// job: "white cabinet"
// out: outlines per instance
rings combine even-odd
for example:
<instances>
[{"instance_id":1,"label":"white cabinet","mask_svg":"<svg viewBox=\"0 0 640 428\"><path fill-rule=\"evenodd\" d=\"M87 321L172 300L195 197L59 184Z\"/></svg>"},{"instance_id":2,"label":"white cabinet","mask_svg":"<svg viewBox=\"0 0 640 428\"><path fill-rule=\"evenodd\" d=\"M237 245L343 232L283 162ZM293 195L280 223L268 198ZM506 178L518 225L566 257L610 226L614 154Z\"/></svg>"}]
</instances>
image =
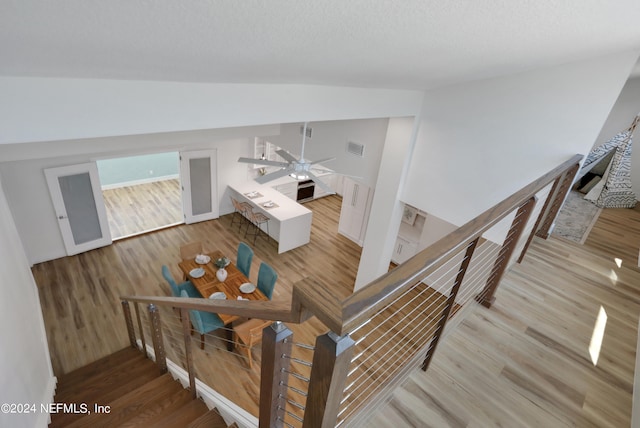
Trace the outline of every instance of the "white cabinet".
<instances>
[{"instance_id":1,"label":"white cabinet","mask_svg":"<svg viewBox=\"0 0 640 428\"><path fill-rule=\"evenodd\" d=\"M430 214L422 211L409 205L405 205L404 211L391 261L397 264L404 263L407 259L431 245L457 228L456 226Z\"/></svg>"},{"instance_id":2,"label":"white cabinet","mask_svg":"<svg viewBox=\"0 0 640 428\"><path fill-rule=\"evenodd\" d=\"M337 183L337 179L336 175L332 173L332 174L319 175L318 178L323 182L329 186L336 193ZM314 190L314 199L328 195L328 193L318 185L316 183Z\"/></svg>"},{"instance_id":3,"label":"white cabinet","mask_svg":"<svg viewBox=\"0 0 640 428\"><path fill-rule=\"evenodd\" d=\"M364 237L368 220L370 207L372 199L372 191L370 187L346 177L344 179L342 206L338 229L340 233L362 246L364 241Z\"/></svg>"},{"instance_id":4,"label":"white cabinet","mask_svg":"<svg viewBox=\"0 0 640 428\"><path fill-rule=\"evenodd\" d=\"M410 241L399 236L396 241L395 247L392 258L392 261L397 264L401 264L417 253L417 242Z\"/></svg>"},{"instance_id":5,"label":"white cabinet","mask_svg":"<svg viewBox=\"0 0 640 428\"><path fill-rule=\"evenodd\" d=\"M403 216L391 261L397 264L403 263L418 252L427 214L409 205L405 205Z\"/></svg>"},{"instance_id":6,"label":"white cabinet","mask_svg":"<svg viewBox=\"0 0 640 428\"><path fill-rule=\"evenodd\" d=\"M272 187L276 190L291 199L295 201L297 198L297 181L291 181L293 182L283 183Z\"/></svg>"}]
</instances>

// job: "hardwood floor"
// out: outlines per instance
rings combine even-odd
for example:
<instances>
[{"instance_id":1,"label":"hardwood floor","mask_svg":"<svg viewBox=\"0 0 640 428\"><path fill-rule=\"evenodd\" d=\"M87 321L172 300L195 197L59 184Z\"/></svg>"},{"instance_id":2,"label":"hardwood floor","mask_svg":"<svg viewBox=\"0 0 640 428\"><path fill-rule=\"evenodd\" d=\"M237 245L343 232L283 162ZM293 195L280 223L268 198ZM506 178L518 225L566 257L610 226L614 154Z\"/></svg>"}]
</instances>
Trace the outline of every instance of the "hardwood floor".
<instances>
[{"instance_id":1,"label":"hardwood floor","mask_svg":"<svg viewBox=\"0 0 640 428\"><path fill-rule=\"evenodd\" d=\"M584 246L551 238L545 242L536 238L526 259L506 276L497 293L495 306L488 310L482 307L461 311L466 316L439 346L428 372L417 371L382 409L372 416L370 426L478 426L626 426L630 424L632 383L637 335L637 317L640 310L640 274L637 263L640 234L640 210L604 210ZM111 246L75 256L44 263L32 267L40 292L54 371L58 376L125 347L128 341L118 295L169 295L169 291L159 269L165 263L178 279L179 245L201 239L206 249L220 249L234 260L238 242L244 238L235 225L230 229L230 215L218 220L180 226L117 242ZM260 261L269 263L280 273L273 299L289 301L294 282L311 275L327 286L327 292L343 298L351 294L361 249L336 232L341 199L335 195L305 205L314 211L311 244L278 256L275 241L257 240L250 278L255 281ZM226 351L225 331L217 331L207 338L204 352L193 346L197 375L211 385L226 385L221 392L253 414L257 414L259 363L251 370L239 354ZM601 305L608 315L602 350L596 367L587 350ZM325 328L315 317L305 324L291 326L297 343L311 343ZM182 335L169 333L166 339L169 357L182 360ZM161 314L164 324L178 324L174 314L165 309ZM297 358L309 361L311 352L294 346ZM254 359L260 361L259 347L253 349ZM293 370L302 374L308 369L296 365ZM622 258L622 268L616 266L615 257Z\"/></svg>"},{"instance_id":2,"label":"hardwood floor","mask_svg":"<svg viewBox=\"0 0 640 428\"><path fill-rule=\"evenodd\" d=\"M180 183L178 178L148 183L103 190L103 195L112 239L118 239L150 231L183 222L182 199L180 188Z\"/></svg>"},{"instance_id":3,"label":"hardwood floor","mask_svg":"<svg viewBox=\"0 0 640 428\"><path fill-rule=\"evenodd\" d=\"M230 227L231 215L226 215L217 220L188 225L182 225L116 242L112 245L74 256L35 265L32 269L39 290L55 375L61 375L123 348L128 342L122 310L118 295L170 295L170 291L161 274L161 266L166 263L177 280L181 277L177 264L180 260L179 245L200 239L206 250L218 249L235 261L237 245L244 237L245 228L239 233L237 225ZM279 274L274 293L274 300L290 301L293 283L311 275L327 286L327 290L342 298L351 294L361 250L359 246L337 232L341 198L336 195L304 204L314 212L310 244L278 256L276 241L260 239L252 246L255 252L250 277L255 283L260 262L265 261L274 267ZM252 413L257 414L259 368L257 363L251 372L244 359L235 352L226 352L225 331L216 331L206 339L205 351L194 348L194 357L198 376L210 385L229 385L229 372L234 373L234 388L224 388L223 394ZM169 311L161 311L163 323L176 326L169 330L167 353L178 362L183 359L183 342L175 315ZM298 343L314 343L316 336L327 331L321 322L313 318L301 326L291 326ZM310 358L307 350L295 347L302 360ZM253 349L253 356L259 361L260 347ZM210 355L214 355L215 364L211 363Z\"/></svg>"},{"instance_id":4,"label":"hardwood floor","mask_svg":"<svg viewBox=\"0 0 640 428\"><path fill-rule=\"evenodd\" d=\"M428 372L415 371L403 387L397 389L392 399L371 418L370 426L391 427L560 427L567 426L590 427L621 427L630 425L633 378L640 308L640 269L636 266L640 241L640 209L605 209L583 246L552 237L545 241L536 238L523 264L514 266L496 293L496 302L491 309L475 308L441 344ZM601 306L606 312L607 319L600 353L595 366L589 351L595 326ZM621 259L621 267L616 266L615 258Z\"/></svg>"}]
</instances>

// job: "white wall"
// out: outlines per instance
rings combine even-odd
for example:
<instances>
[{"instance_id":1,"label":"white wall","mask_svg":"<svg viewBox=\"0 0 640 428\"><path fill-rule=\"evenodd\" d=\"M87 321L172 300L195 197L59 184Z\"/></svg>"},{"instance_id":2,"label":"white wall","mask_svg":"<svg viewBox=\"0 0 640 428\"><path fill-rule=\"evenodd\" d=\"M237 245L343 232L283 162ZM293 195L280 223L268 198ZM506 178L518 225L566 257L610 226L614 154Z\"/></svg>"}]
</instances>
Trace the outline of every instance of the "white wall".
<instances>
[{"instance_id":1,"label":"white wall","mask_svg":"<svg viewBox=\"0 0 640 428\"><path fill-rule=\"evenodd\" d=\"M626 80L638 56L638 52L628 52L596 59L494 79L480 81L429 91L425 96L420 128L406 186L403 193L403 200L420 209L457 225L464 223L577 153L587 154Z\"/></svg>"},{"instance_id":2,"label":"white wall","mask_svg":"<svg viewBox=\"0 0 640 428\"><path fill-rule=\"evenodd\" d=\"M0 383L0 403L35 403L38 407L36 413L14 415L0 412L0 427L45 427L48 415L40 412L40 403L48 403L53 401L53 394L55 386L37 288L26 259L0 180L0 272L2 272L0 308Z\"/></svg>"},{"instance_id":3,"label":"white wall","mask_svg":"<svg viewBox=\"0 0 640 428\"><path fill-rule=\"evenodd\" d=\"M373 188L376 182L386 135L389 118L382 119L368 119L310 122L308 126L312 128L312 138L306 140L304 157L308 160L317 160L329 157L336 157L334 161L327 162L323 165L338 172L359 177L357 180ZM282 124L280 135L266 137L267 140L283 148L296 155L300 154L302 139L300 132L300 127L303 123ZM364 157L359 157L346 152L346 145L348 141L359 143L365 145Z\"/></svg>"},{"instance_id":4,"label":"white wall","mask_svg":"<svg viewBox=\"0 0 640 428\"><path fill-rule=\"evenodd\" d=\"M616 102L598 136L593 145L594 148L608 141L618 133L628 128L631 124L636 115L640 113L640 76L627 81L622 90ZM638 149L640 142L640 130L637 129L634 136L631 166L632 167L631 174L632 185L637 199L640 199L640 149Z\"/></svg>"},{"instance_id":5,"label":"white wall","mask_svg":"<svg viewBox=\"0 0 640 428\"><path fill-rule=\"evenodd\" d=\"M237 163L238 157L250 155L254 133L277 133L278 126L236 128L232 134L228 129L221 132L214 130L141 135L137 136L109 137L83 141L81 145L74 141L44 143L49 154L58 152L63 156L36 158L0 163L0 176L3 180L5 192L29 261L32 264L65 256L66 253L44 175L43 170L47 168L82 163L102 158L163 151L179 151L217 148L218 168L218 191L221 215L233 211L227 193L227 183L246 180L246 165ZM20 144L15 146L27 147L33 144ZM74 148L81 153L71 154ZM5 146L0 145L0 154Z\"/></svg>"},{"instance_id":6,"label":"white wall","mask_svg":"<svg viewBox=\"0 0 640 428\"><path fill-rule=\"evenodd\" d=\"M307 85L225 84L79 79L34 78L26 77L0 77L0 144L140 134L292 122L415 115L419 109L422 93L418 91L339 87Z\"/></svg>"}]
</instances>

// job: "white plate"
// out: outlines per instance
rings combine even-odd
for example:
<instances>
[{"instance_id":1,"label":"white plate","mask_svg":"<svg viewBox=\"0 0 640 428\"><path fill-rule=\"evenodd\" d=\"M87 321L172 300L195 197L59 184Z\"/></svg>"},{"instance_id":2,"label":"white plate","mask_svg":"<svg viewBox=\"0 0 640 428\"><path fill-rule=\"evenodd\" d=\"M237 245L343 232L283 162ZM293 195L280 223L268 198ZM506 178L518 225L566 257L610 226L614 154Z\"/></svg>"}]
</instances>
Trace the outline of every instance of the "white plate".
<instances>
[{"instance_id":1,"label":"white plate","mask_svg":"<svg viewBox=\"0 0 640 428\"><path fill-rule=\"evenodd\" d=\"M269 208L274 206L274 203L272 202L265 202L262 207Z\"/></svg>"},{"instance_id":2,"label":"white plate","mask_svg":"<svg viewBox=\"0 0 640 428\"><path fill-rule=\"evenodd\" d=\"M254 284L250 283L243 283L239 288L241 292L246 293L251 293L255 291L256 287Z\"/></svg>"},{"instance_id":3,"label":"white plate","mask_svg":"<svg viewBox=\"0 0 640 428\"><path fill-rule=\"evenodd\" d=\"M215 299L226 300L226 294L223 292L215 292L209 296L209 299Z\"/></svg>"},{"instance_id":4,"label":"white plate","mask_svg":"<svg viewBox=\"0 0 640 428\"><path fill-rule=\"evenodd\" d=\"M197 269L192 269L189 273L189 275L193 278L199 278L205 275L205 270L202 268L195 268Z\"/></svg>"},{"instance_id":5,"label":"white plate","mask_svg":"<svg viewBox=\"0 0 640 428\"><path fill-rule=\"evenodd\" d=\"M209 256L205 255L198 255L195 260L197 264L206 264L210 262L211 260L211 258Z\"/></svg>"}]
</instances>

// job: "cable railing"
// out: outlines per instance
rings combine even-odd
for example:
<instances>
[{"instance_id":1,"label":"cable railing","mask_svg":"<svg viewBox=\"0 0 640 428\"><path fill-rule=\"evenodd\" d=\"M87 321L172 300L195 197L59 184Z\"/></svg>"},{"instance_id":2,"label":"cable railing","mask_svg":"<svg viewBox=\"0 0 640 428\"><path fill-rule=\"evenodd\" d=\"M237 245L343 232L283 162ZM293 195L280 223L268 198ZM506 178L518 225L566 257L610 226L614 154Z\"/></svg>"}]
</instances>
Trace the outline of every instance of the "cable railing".
<instances>
[{"instance_id":1,"label":"cable railing","mask_svg":"<svg viewBox=\"0 0 640 428\"><path fill-rule=\"evenodd\" d=\"M165 307L171 314L162 316L172 321L159 322L150 311L148 337L141 333L141 341L156 345L159 328L169 330L166 341L171 348L178 348L181 338L187 346L193 341L193 352L199 352L197 336L192 341L187 326L190 309L276 321L263 331L260 376L260 425L296 427L335 426L355 426L418 366L426 370L446 332L448 320L459 318L462 309L480 304L490 308L501 279L512 262L522 259L534 234L545 237L569 188L582 157L576 155L382 276L343 300L324 293L325 288L312 278L307 278L294 285L291 304L267 302L260 303L162 297L123 296L123 306L132 344L136 343L133 318L127 314L129 301L136 305L136 322L140 323L138 303ZM237 368L243 366L240 355L227 345L228 330L223 328L205 337L205 352L230 361L234 357ZM301 324L313 316L327 327L328 333L317 337L314 345L294 342L292 332L283 322ZM181 359L189 372L195 372L189 345L183 355L176 351L176 358Z\"/></svg>"}]
</instances>

